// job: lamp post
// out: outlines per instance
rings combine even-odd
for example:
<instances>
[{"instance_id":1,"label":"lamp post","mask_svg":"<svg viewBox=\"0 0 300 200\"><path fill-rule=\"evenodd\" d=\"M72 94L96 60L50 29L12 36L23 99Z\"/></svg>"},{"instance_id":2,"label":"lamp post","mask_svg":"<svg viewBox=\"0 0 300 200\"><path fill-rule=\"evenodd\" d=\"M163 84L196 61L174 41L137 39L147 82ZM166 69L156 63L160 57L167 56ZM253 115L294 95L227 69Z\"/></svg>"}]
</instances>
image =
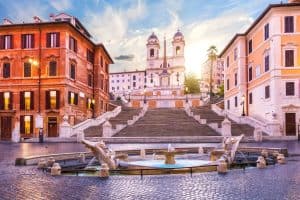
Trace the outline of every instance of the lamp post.
<instances>
[{"instance_id":1,"label":"lamp post","mask_svg":"<svg viewBox=\"0 0 300 200\"><path fill-rule=\"evenodd\" d=\"M186 103L188 103L188 95L187 97L188 93L188 87L185 87L186 97Z\"/></svg>"},{"instance_id":2,"label":"lamp post","mask_svg":"<svg viewBox=\"0 0 300 200\"><path fill-rule=\"evenodd\" d=\"M36 128L40 129L39 130L39 142L42 143L43 143L43 118L40 113L41 109L40 108L40 104L41 82L41 69L38 61L34 59L31 58L28 60L31 65L35 67L38 67L38 113L36 117Z\"/></svg>"},{"instance_id":3,"label":"lamp post","mask_svg":"<svg viewBox=\"0 0 300 200\"><path fill-rule=\"evenodd\" d=\"M147 103L146 98L146 89L145 87L143 91L144 95L144 104L146 104Z\"/></svg>"},{"instance_id":4,"label":"lamp post","mask_svg":"<svg viewBox=\"0 0 300 200\"><path fill-rule=\"evenodd\" d=\"M245 95L243 95L242 98L242 107L243 105L242 112L242 116L245 116Z\"/></svg>"},{"instance_id":5,"label":"lamp post","mask_svg":"<svg viewBox=\"0 0 300 200\"><path fill-rule=\"evenodd\" d=\"M131 98L130 100L131 90L129 90L128 93L129 97L128 98L128 102L130 102Z\"/></svg>"}]
</instances>

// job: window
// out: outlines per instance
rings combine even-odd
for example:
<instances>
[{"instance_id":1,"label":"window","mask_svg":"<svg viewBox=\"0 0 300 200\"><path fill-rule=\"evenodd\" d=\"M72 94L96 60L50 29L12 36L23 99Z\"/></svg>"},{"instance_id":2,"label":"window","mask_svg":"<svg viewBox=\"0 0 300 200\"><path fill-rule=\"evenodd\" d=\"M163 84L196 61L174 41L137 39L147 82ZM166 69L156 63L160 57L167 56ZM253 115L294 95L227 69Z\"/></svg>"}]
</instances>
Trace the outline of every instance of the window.
<instances>
[{"instance_id":1,"label":"window","mask_svg":"<svg viewBox=\"0 0 300 200\"><path fill-rule=\"evenodd\" d=\"M92 82L93 77L92 79L92 74L88 74L88 86L92 87L92 84L93 80Z\"/></svg>"},{"instance_id":2,"label":"window","mask_svg":"<svg viewBox=\"0 0 300 200\"><path fill-rule=\"evenodd\" d=\"M257 66L255 69L255 77L259 77L260 75L260 66Z\"/></svg>"},{"instance_id":3,"label":"window","mask_svg":"<svg viewBox=\"0 0 300 200\"><path fill-rule=\"evenodd\" d=\"M87 60L88 61L92 63L94 62L94 54L91 50L87 49L87 54L86 52Z\"/></svg>"},{"instance_id":4,"label":"window","mask_svg":"<svg viewBox=\"0 0 300 200\"><path fill-rule=\"evenodd\" d=\"M60 105L60 91L53 90L51 91L46 91L46 109L59 109Z\"/></svg>"},{"instance_id":5,"label":"window","mask_svg":"<svg viewBox=\"0 0 300 200\"><path fill-rule=\"evenodd\" d=\"M237 96L233 99L235 99L235 107L239 106L238 105L238 101Z\"/></svg>"},{"instance_id":6,"label":"window","mask_svg":"<svg viewBox=\"0 0 300 200\"><path fill-rule=\"evenodd\" d=\"M176 55L179 55L180 53L180 47L178 45L176 48Z\"/></svg>"},{"instance_id":7,"label":"window","mask_svg":"<svg viewBox=\"0 0 300 200\"><path fill-rule=\"evenodd\" d=\"M22 134L29 135L33 134L33 116L31 115L21 115L20 118L20 133Z\"/></svg>"},{"instance_id":8,"label":"window","mask_svg":"<svg viewBox=\"0 0 300 200\"><path fill-rule=\"evenodd\" d=\"M252 76L252 67L249 67L248 72L248 81L250 82L251 81L253 77Z\"/></svg>"},{"instance_id":9,"label":"window","mask_svg":"<svg viewBox=\"0 0 300 200\"><path fill-rule=\"evenodd\" d=\"M72 105L78 105L78 94L73 92L68 92L68 103Z\"/></svg>"},{"instance_id":10,"label":"window","mask_svg":"<svg viewBox=\"0 0 300 200\"><path fill-rule=\"evenodd\" d=\"M27 62L25 63L24 64L24 77L31 77L31 64Z\"/></svg>"},{"instance_id":11,"label":"window","mask_svg":"<svg viewBox=\"0 0 300 200\"><path fill-rule=\"evenodd\" d=\"M3 78L9 78L10 76L10 63L4 63L3 66Z\"/></svg>"},{"instance_id":12,"label":"window","mask_svg":"<svg viewBox=\"0 0 300 200\"><path fill-rule=\"evenodd\" d=\"M235 80L235 86L237 86L237 73L234 74Z\"/></svg>"},{"instance_id":13,"label":"window","mask_svg":"<svg viewBox=\"0 0 300 200\"><path fill-rule=\"evenodd\" d=\"M252 40L249 40L248 45L248 52L249 54L252 53L252 47L253 49L252 44Z\"/></svg>"},{"instance_id":14,"label":"window","mask_svg":"<svg viewBox=\"0 0 300 200\"><path fill-rule=\"evenodd\" d=\"M294 65L294 50L286 50L285 53L285 67L293 67Z\"/></svg>"},{"instance_id":15,"label":"window","mask_svg":"<svg viewBox=\"0 0 300 200\"><path fill-rule=\"evenodd\" d=\"M229 67L229 56L227 56L226 63L227 67Z\"/></svg>"},{"instance_id":16,"label":"window","mask_svg":"<svg viewBox=\"0 0 300 200\"><path fill-rule=\"evenodd\" d=\"M33 110L34 108L34 92L32 91L21 91L20 94L20 110Z\"/></svg>"},{"instance_id":17,"label":"window","mask_svg":"<svg viewBox=\"0 0 300 200\"><path fill-rule=\"evenodd\" d=\"M154 49L150 49L150 57L154 57Z\"/></svg>"},{"instance_id":18,"label":"window","mask_svg":"<svg viewBox=\"0 0 300 200\"><path fill-rule=\"evenodd\" d=\"M22 34L21 37L21 48L24 49L30 48L34 48L34 34Z\"/></svg>"},{"instance_id":19,"label":"window","mask_svg":"<svg viewBox=\"0 0 300 200\"><path fill-rule=\"evenodd\" d=\"M108 63L105 63L105 72L109 73L107 72L109 72L109 67Z\"/></svg>"},{"instance_id":20,"label":"window","mask_svg":"<svg viewBox=\"0 0 300 200\"><path fill-rule=\"evenodd\" d=\"M56 33L47 33L46 36L46 46L47 48L51 48L60 47L60 33L58 32L54 32Z\"/></svg>"},{"instance_id":21,"label":"window","mask_svg":"<svg viewBox=\"0 0 300 200\"><path fill-rule=\"evenodd\" d=\"M269 55L267 55L264 57L265 71L265 72L269 71Z\"/></svg>"},{"instance_id":22,"label":"window","mask_svg":"<svg viewBox=\"0 0 300 200\"><path fill-rule=\"evenodd\" d=\"M228 78L227 81L227 90L229 90L230 85L229 84L230 82Z\"/></svg>"},{"instance_id":23,"label":"window","mask_svg":"<svg viewBox=\"0 0 300 200\"><path fill-rule=\"evenodd\" d=\"M1 35L0 38L0 49L12 49L13 47L13 36L11 35Z\"/></svg>"},{"instance_id":24,"label":"window","mask_svg":"<svg viewBox=\"0 0 300 200\"><path fill-rule=\"evenodd\" d=\"M284 25L285 25L284 29L285 33L293 33L294 31L294 17L292 16L286 16L284 19Z\"/></svg>"},{"instance_id":25,"label":"window","mask_svg":"<svg viewBox=\"0 0 300 200\"><path fill-rule=\"evenodd\" d=\"M104 87L104 77L101 73L100 78L100 87L103 91ZM117 82L120 80L115 81Z\"/></svg>"},{"instance_id":26,"label":"window","mask_svg":"<svg viewBox=\"0 0 300 200\"><path fill-rule=\"evenodd\" d=\"M134 74L133 76L133 80L135 81L136 80L136 76Z\"/></svg>"},{"instance_id":27,"label":"window","mask_svg":"<svg viewBox=\"0 0 300 200\"><path fill-rule=\"evenodd\" d=\"M253 100L252 95L252 93L249 93L249 104L252 104Z\"/></svg>"},{"instance_id":28,"label":"window","mask_svg":"<svg viewBox=\"0 0 300 200\"><path fill-rule=\"evenodd\" d=\"M101 55L100 60L100 64L103 69L103 57Z\"/></svg>"},{"instance_id":29,"label":"window","mask_svg":"<svg viewBox=\"0 0 300 200\"><path fill-rule=\"evenodd\" d=\"M49 64L49 76L56 76L57 74L57 62L55 61L50 61Z\"/></svg>"},{"instance_id":30,"label":"window","mask_svg":"<svg viewBox=\"0 0 300 200\"><path fill-rule=\"evenodd\" d=\"M71 36L69 38L69 49L75 52L77 52L77 40Z\"/></svg>"},{"instance_id":31,"label":"window","mask_svg":"<svg viewBox=\"0 0 300 200\"><path fill-rule=\"evenodd\" d=\"M270 86L266 86L265 89L265 99L271 98L270 97Z\"/></svg>"},{"instance_id":32,"label":"window","mask_svg":"<svg viewBox=\"0 0 300 200\"><path fill-rule=\"evenodd\" d=\"M0 92L0 110L12 110L13 106L13 97L12 92Z\"/></svg>"},{"instance_id":33,"label":"window","mask_svg":"<svg viewBox=\"0 0 300 200\"><path fill-rule=\"evenodd\" d=\"M266 24L264 27L264 38L266 41L269 37L269 24Z\"/></svg>"},{"instance_id":34,"label":"window","mask_svg":"<svg viewBox=\"0 0 300 200\"><path fill-rule=\"evenodd\" d=\"M230 100L227 100L227 108L229 111L230 107Z\"/></svg>"},{"instance_id":35,"label":"window","mask_svg":"<svg viewBox=\"0 0 300 200\"><path fill-rule=\"evenodd\" d=\"M234 61L236 61L237 57L237 52L238 54L237 49L236 47L234 50Z\"/></svg>"},{"instance_id":36,"label":"window","mask_svg":"<svg viewBox=\"0 0 300 200\"><path fill-rule=\"evenodd\" d=\"M71 63L70 68L70 78L75 80L76 74L76 65L73 63Z\"/></svg>"},{"instance_id":37,"label":"window","mask_svg":"<svg viewBox=\"0 0 300 200\"><path fill-rule=\"evenodd\" d=\"M133 86L135 89L136 85L136 82L133 82Z\"/></svg>"},{"instance_id":38,"label":"window","mask_svg":"<svg viewBox=\"0 0 300 200\"><path fill-rule=\"evenodd\" d=\"M295 83L293 82L286 82L286 96L294 96L295 94Z\"/></svg>"}]
</instances>

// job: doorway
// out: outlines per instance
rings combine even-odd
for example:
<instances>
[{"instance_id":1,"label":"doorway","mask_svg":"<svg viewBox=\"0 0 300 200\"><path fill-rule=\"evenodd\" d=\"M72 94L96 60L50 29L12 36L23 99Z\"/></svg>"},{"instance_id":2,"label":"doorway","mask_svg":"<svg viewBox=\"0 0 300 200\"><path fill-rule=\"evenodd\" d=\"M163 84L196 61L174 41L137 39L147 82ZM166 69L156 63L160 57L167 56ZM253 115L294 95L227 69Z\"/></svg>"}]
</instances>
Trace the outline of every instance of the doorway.
<instances>
[{"instance_id":1,"label":"doorway","mask_svg":"<svg viewBox=\"0 0 300 200\"><path fill-rule=\"evenodd\" d=\"M1 121L0 119L0 128L1 126L0 132L1 130L0 135L0 139L3 140L11 140L12 136L12 117L8 116L2 116L3 117L0 117Z\"/></svg>"},{"instance_id":2,"label":"doorway","mask_svg":"<svg viewBox=\"0 0 300 200\"><path fill-rule=\"evenodd\" d=\"M58 137L58 132L57 121L57 117L48 117L48 137Z\"/></svg>"},{"instance_id":3,"label":"doorway","mask_svg":"<svg viewBox=\"0 0 300 200\"><path fill-rule=\"evenodd\" d=\"M286 136L296 136L296 113L285 113L285 120L286 128L285 126Z\"/></svg>"}]
</instances>

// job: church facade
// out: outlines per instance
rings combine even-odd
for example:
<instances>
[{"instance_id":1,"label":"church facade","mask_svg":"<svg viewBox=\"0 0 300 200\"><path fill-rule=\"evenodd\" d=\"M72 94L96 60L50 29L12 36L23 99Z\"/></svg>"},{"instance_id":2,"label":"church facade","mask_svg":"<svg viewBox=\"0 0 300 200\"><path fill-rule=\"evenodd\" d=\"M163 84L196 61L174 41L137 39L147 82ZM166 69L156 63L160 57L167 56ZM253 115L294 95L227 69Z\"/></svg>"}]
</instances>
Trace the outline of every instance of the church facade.
<instances>
[{"instance_id":1,"label":"church facade","mask_svg":"<svg viewBox=\"0 0 300 200\"><path fill-rule=\"evenodd\" d=\"M163 53L161 56L161 47L160 42L157 36L153 33L149 36L146 45L147 54L145 70L137 71L128 71L124 72L110 73L110 92L116 96L123 96L130 93L134 94L160 90L179 89L183 89L184 80L185 72L185 63L184 52L185 42L183 34L178 30L174 35L172 39L172 54L169 56L167 56L167 43L165 37L163 43Z\"/></svg>"}]
</instances>

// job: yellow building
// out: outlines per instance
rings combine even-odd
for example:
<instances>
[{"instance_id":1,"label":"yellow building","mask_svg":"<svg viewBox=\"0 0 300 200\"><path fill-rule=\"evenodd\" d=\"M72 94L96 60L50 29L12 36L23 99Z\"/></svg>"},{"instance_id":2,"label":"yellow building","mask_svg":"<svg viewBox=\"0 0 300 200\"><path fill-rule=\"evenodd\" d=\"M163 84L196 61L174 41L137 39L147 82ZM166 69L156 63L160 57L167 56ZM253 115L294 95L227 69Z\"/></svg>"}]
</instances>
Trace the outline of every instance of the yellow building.
<instances>
[{"instance_id":1,"label":"yellow building","mask_svg":"<svg viewBox=\"0 0 300 200\"><path fill-rule=\"evenodd\" d=\"M228 115L234 117L246 114L245 120L251 121L252 125L261 126L265 132L273 136L295 136L299 135L300 123L300 1L289 1L288 3L280 4L270 4L249 28L244 34L236 34L224 49L219 56L224 60L224 77L225 95L224 99L225 109Z\"/></svg>"}]
</instances>

